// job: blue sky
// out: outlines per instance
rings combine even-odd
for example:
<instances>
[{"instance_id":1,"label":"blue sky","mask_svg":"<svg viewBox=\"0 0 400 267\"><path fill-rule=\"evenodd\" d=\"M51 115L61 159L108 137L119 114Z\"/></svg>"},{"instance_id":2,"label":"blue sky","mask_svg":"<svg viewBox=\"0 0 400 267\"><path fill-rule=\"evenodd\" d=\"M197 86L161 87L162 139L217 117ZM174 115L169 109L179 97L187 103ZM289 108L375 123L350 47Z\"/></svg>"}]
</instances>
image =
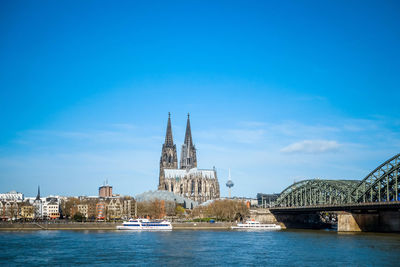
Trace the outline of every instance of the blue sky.
<instances>
[{"instance_id":1,"label":"blue sky","mask_svg":"<svg viewBox=\"0 0 400 267\"><path fill-rule=\"evenodd\" d=\"M191 113L192 133L198 152L199 168L217 168L222 195L227 195L225 185L229 167L234 181L233 195L253 197L258 192L280 192L292 182L307 178L346 179L361 179L382 162L400 152L399 84L400 80L400 3L395 1L180 1L167 3L144 1L0 1L0 191L18 190L31 197L40 183L43 194L80 195L96 195L98 186L107 178L116 193L135 195L144 191L156 189L158 182L159 159L165 132L168 111L172 113L173 136L179 151L183 140L187 112Z\"/></svg>"}]
</instances>

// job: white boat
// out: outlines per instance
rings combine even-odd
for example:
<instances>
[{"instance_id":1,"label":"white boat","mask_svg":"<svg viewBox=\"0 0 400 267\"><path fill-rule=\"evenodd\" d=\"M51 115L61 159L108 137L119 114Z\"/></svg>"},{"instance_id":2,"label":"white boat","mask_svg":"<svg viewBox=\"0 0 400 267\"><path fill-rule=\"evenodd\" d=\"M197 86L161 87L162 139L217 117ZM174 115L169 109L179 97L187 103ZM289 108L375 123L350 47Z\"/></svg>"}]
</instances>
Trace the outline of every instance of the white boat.
<instances>
[{"instance_id":1,"label":"white boat","mask_svg":"<svg viewBox=\"0 0 400 267\"><path fill-rule=\"evenodd\" d=\"M158 231L163 230L172 230L172 226L170 222L165 220L159 221L151 221L147 219L130 219L129 221L123 222L123 225L119 226L117 226L117 230L140 230L138 231L147 230L154 231L154 230Z\"/></svg>"},{"instance_id":2,"label":"white boat","mask_svg":"<svg viewBox=\"0 0 400 267\"><path fill-rule=\"evenodd\" d=\"M237 226L231 226L231 229L236 229L255 230L281 230L281 226L276 224L261 224L260 222L253 220L248 220L244 223L238 223Z\"/></svg>"}]
</instances>

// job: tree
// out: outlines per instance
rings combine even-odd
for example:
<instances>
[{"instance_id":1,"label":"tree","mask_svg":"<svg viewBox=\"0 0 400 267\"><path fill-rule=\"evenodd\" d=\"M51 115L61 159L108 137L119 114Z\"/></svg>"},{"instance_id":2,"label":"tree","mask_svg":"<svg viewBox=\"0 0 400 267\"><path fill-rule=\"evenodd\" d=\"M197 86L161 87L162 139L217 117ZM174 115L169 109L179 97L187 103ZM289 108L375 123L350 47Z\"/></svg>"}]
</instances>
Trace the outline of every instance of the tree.
<instances>
[{"instance_id":1,"label":"tree","mask_svg":"<svg viewBox=\"0 0 400 267\"><path fill-rule=\"evenodd\" d=\"M70 218L74 215L75 208L80 202L78 198L70 197L65 201L63 200L61 203L61 212L63 216Z\"/></svg>"},{"instance_id":2,"label":"tree","mask_svg":"<svg viewBox=\"0 0 400 267\"><path fill-rule=\"evenodd\" d=\"M249 215L249 209L243 201L235 200L216 200L205 207L200 206L195 208L192 213L192 216L201 218L208 217L216 218L218 220L231 221L238 220L242 220Z\"/></svg>"},{"instance_id":3,"label":"tree","mask_svg":"<svg viewBox=\"0 0 400 267\"><path fill-rule=\"evenodd\" d=\"M74 214L73 219L73 220L78 222L82 222L85 218L80 212L78 212Z\"/></svg>"},{"instance_id":4,"label":"tree","mask_svg":"<svg viewBox=\"0 0 400 267\"><path fill-rule=\"evenodd\" d=\"M155 200L143 202L137 202L138 216L141 217L145 217L149 216L150 218L159 219L160 219L167 215L175 215L175 203L173 202L155 199Z\"/></svg>"},{"instance_id":5,"label":"tree","mask_svg":"<svg viewBox=\"0 0 400 267\"><path fill-rule=\"evenodd\" d=\"M175 211L176 215L180 218L183 217L183 216L185 212L185 210L182 206L178 205L177 205L175 209Z\"/></svg>"}]
</instances>

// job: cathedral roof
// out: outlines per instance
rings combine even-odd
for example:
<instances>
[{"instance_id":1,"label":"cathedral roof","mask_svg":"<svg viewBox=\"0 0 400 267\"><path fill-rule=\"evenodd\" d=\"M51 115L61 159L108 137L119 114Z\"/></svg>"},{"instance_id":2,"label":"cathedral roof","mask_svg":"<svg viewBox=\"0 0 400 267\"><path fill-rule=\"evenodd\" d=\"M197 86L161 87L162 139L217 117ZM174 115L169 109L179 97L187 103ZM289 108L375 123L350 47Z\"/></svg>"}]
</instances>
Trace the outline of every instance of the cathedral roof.
<instances>
[{"instance_id":1,"label":"cathedral roof","mask_svg":"<svg viewBox=\"0 0 400 267\"><path fill-rule=\"evenodd\" d=\"M189 175L201 176L202 178L215 179L215 171L213 170L200 170L196 168L193 168L189 170L181 169L164 169L164 177L167 178L184 178Z\"/></svg>"},{"instance_id":2,"label":"cathedral roof","mask_svg":"<svg viewBox=\"0 0 400 267\"><path fill-rule=\"evenodd\" d=\"M156 191L151 191L145 192L136 196L136 199L138 202L151 201L158 199L159 200L170 201L185 205L187 207L194 207L198 205L198 203L190 199L182 197L182 196L175 194L172 192L162 190L158 190Z\"/></svg>"}]
</instances>

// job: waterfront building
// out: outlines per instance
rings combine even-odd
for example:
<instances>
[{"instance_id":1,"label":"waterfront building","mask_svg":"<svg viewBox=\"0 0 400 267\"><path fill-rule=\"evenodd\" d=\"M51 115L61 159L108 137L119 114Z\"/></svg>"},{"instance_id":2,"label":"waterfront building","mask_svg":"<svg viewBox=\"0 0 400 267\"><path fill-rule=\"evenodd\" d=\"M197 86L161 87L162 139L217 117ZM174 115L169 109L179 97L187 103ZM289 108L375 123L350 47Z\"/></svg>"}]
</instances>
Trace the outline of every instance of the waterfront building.
<instances>
[{"instance_id":1,"label":"waterfront building","mask_svg":"<svg viewBox=\"0 0 400 267\"><path fill-rule=\"evenodd\" d=\"M48 206L47 205L48 203L44 201L43 203L42 201L42 215L43 219L47 219L48 217L48 211L47 213L48 209L47 211Z\"/></svg>"},{"instance_id":2,"label":"waterfront building","mask_svg":"<svg viewBox=\"0 0 400 267\"><path fill-rule=\"evenodd\" d=\"M0 196L0 201L11 201L20 202L24 201L24 195L21 193L17 192L14 190L7 193L1 193Z\"/></svg>"},{"instance_id":3,"label":"waterfront building","mask_svg":"<svg viewBox=\"0 0 400 267\"><path fill-rule=\"evenodd\" d=\"M19 207L16 201L11 201L1 202L0 200L1 206L0 204L1 209L0 216L2 220L4 220L17 219L19 216Z\"/></svg>"},{"instance_id":4,"label":"waterfront building","mask_svg":"<svg viewBox=\"0 0 400 267\"><path fill-rule=\"evenodd\" d=\"M131 199L124 199L123 204L123 209L122 218L127 219L132 218L132 204L133 200Z\"/></svg>"},{"instance_id":5,"label":"waterfront building","mask_svg":"<svg viewBox=\"0 0 400 267\"><path fill-rule=\"evenodd\" d=\"M104 198L109 198L113 196L112 191L112 186L111 186L107 184L102 185L104 186L99 187L99 197Z\"/></svg>"},{"instance_id":6,"label":"waterfront building","mask_svg":"<svg viewBox=\"0 0 400 267\"><path fill-rule=\"evenodd\" d=\"M5 202L4 207L4 218L6 219L10 219L12 216L12 206L10 202Z\"/></svg>"},{"instance_id":7,"label":"waterfront building","mask_svg":"<svg viewBox=\"0 0 400 267\"><path fill-rule=\"evenodd\" d=\"M101 202L96 204L96 219L99 220L104 220L106 215L106 204L105 202Z\"/></svg>"},{"instance_id":8,"label":"waterfront building","mask_svg":"<svg viewBox=\"0 0 400 267\"><path fill-rule=\"evenodd\" d=\"M97 201L88 201L87 203L88 209L87 214L88 212L88 217L86 217L92 220L94 220L95 219L97 214L96 213L96 207Z\"/></svg>"},{"instance_id":9,"label":"waterfront building","mask_svg":"<svg viewBox=\"0 0 400 267\"><path fill-rule=\"evenodd\" d=\"M89 214L88 210L89 212L88 205L86 204L78 204L77 207L77 212L78 212L84 217L87 219L89 218Z\"/></svg>"},{"instance_id":10,"label":"waterfront building","mask_svg":"<svg viewBox=\"0 0 400 267\"><path fill-rule=\"evenodd\" d=\"M47 204L48 210L48 218L52 219L56 219L60 218L60 207L58 203L55 202L51 202Z\"/></svg>"},{"instance_id":11,"label":"waterfront building","mask_svg":"<svg viewBox=\"0 0 400 267\"><path fill-rule=\"evenodd\" d=\"M107 207L107 218L110 219L120 219L122 216L123 211L122 202L121 204L120 198L112 198L108 204Z\"/></svg>"},{"instance_id":12,"label":"waterfront building","mask_svg":"<svg viewBox=\"0 0 400 267\"><path fill-rule=\"evenodd\" d=\"M27 205L23 205L20 209L20 217L23 219L34 219L34 207L32 205L26 204Z\"/></svg>"},{"instance_id":13,"label":"waterfront building","mask_svg":"<svg viewBox=\"0 0 400 267\"><path fill-rule=\"evenodd\" d=\"M7 220L14 219L18 218L19 214L19 208L17 202L9 201L0 201L0 219L3 220Z\"/></svg>"},{"instance_id":14,"label":"waterfront building","mask_svg":"<svg viewBox=\"0 0 400 267\"><path fill-rule=\"evenodd\" d=\"M178 158L175 143L174 145L173 139L170 114L169 114L166 133L165 141L162 147L160 162L160 169L158 190L165 190L200 203L213 199L219 198L220 192L216 169L197 169L197 160L196 149L193 142L191 132L190 119L188 114L186 129L184 143L182 146L180 161L180 166L178 169Z\"/></svg>"},{"instance_id":15,"label":"waterfront building","mask_svg":"<svg viewBox=\"0 0 400 267\"><path fill-rule=\"evenodd\" d=\"M60 216L60 208L59 203L53 200L52 200L49 202L46 201L42 203L42 217L45 219L58 219Z\"/></svg>"}]
</instances>

